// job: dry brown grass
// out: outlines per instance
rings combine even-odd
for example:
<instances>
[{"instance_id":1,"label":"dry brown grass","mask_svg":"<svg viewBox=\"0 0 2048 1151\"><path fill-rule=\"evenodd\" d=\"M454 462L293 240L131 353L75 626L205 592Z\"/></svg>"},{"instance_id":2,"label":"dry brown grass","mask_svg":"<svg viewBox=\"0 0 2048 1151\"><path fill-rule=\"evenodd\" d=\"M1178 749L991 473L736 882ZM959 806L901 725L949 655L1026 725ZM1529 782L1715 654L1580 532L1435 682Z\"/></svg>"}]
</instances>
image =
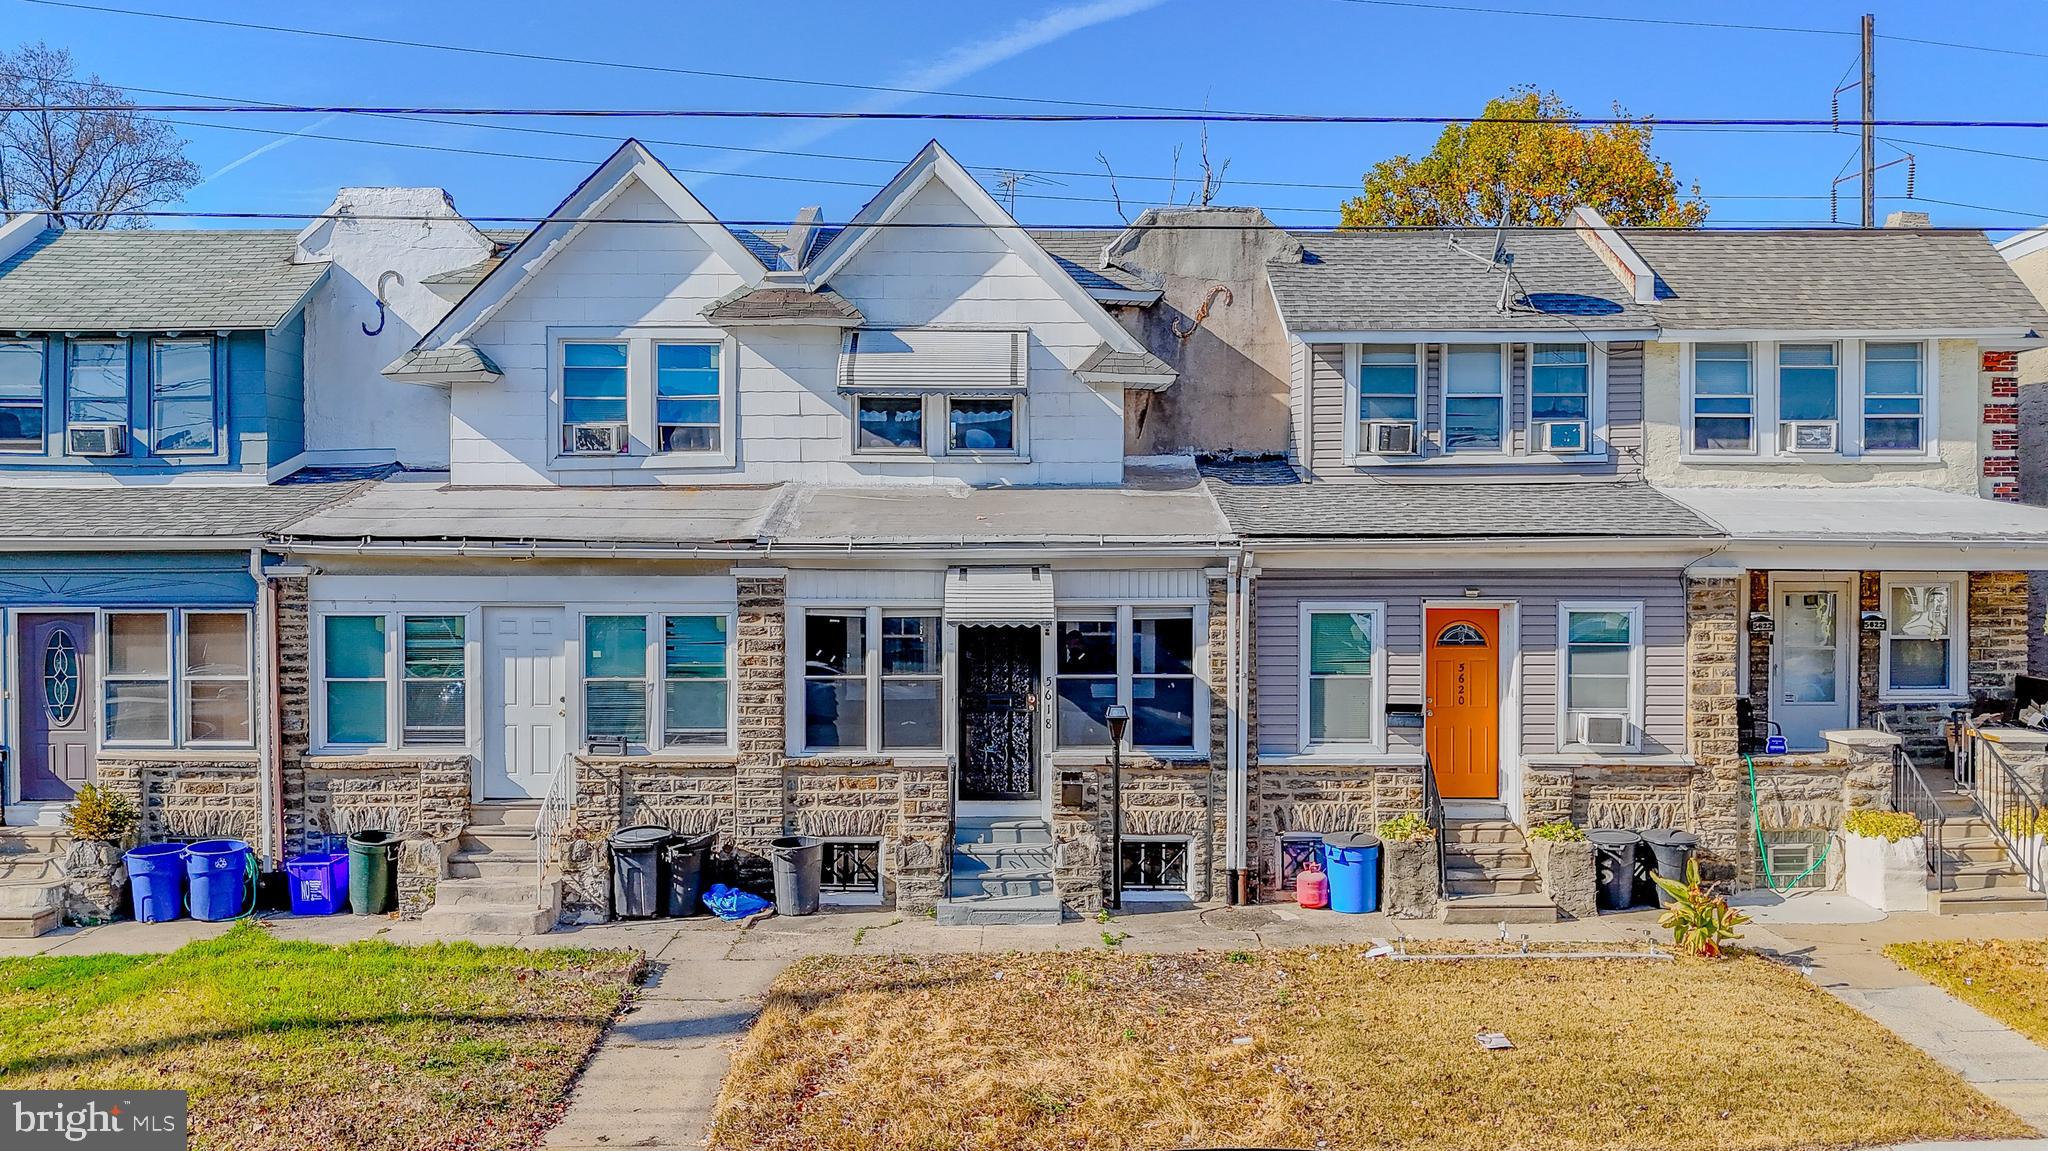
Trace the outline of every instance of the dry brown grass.
<instances>
[{"instance_id":1,"label":"dry brown grass","mask_svg":"<svg viewBox=\"0 0 2048 1151\"><path fill-rule=\"evenodd\" d=\"M1690 1151L1841 1147L1918 1139L2017 1136L2029 1128L1927 1057L1790 972L1751 956L1723 962L1368 960L1356 949L1160 956L1092 954L809 960L787 972L736 1059L718 1106L714 1149L1105 1149L1235 1145L1352 1148L1649 1148ZM1505 1030L1517 1048L1486 1053L1473 1037L1484 1029Z\"/></svg>"},{"instance_id":2,"label":"dry brown grass","mask_svg":"<svg viewBox=\"0 0 2048 1151\"><path fill-rule=\"evenodd\" d=\"M1896 944L1884 948L1886 955L1931 982L2039 1043L2048 1047L2048 940L1945 941Z\"/></svg>"}]
</instances>

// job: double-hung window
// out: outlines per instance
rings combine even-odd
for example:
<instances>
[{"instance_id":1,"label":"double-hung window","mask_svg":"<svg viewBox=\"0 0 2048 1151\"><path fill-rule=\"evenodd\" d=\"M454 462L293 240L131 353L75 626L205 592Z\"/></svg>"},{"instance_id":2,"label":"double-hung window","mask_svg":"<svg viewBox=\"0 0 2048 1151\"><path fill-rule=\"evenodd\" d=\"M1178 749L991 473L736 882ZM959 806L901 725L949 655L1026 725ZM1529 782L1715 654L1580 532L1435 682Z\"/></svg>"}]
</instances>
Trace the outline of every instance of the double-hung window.
<instances>
[{"instance_id":1,"label":"double-hung window","mask_svg":"<svg viewBox=\"0 0 2048 1151\"><path fill-rule=\"evenodd\" d=\"M1057 620L1055 640L1056 746L1065 749L1106 748L1110 742L1106 709L1120 703L1129 709L1130 723L1127 739L1132 746L1166 752L1193 752L1206 737L1199 718L1203 690L1198 680L1197 617L1190 608L1141 606L1133 608L1063 611Z\"/></svg>"},{"instance_id":2,"label":"double-hung window","mask_svg":"<svg viewBox=\"0 0 2048 1151\"><path fill-rule=\"evenodd\" d=\"M1882 694L1888 698L1952 699L1961 696L1963 639L1958 617L1964 595L1961 581L1948 579L1903 578L1886 580L1883 587L1885 626L1882 660Z\"/></svg>"},{"instance_id":3,"label":"double-hung window","mask_svg":"<svg viewBox=\"0 0 2048 1151\"><path fill-rule=\"evenodd\" d=\"M1378 748L1383 740L1381 721L1385 686L1382 650L1382 608L1377 604L1303 604L1300 610L1301 642L1300 694L1301 750L1322 747Z\"/></svg>"},{"instance_id":4,"label":"double-hung window","mask_svg":"<svg viewBox=\"0 0 2048 1151\"><path fill-rule=\"evenodd\" d=\"M1559 676L1559 710L1563 724L1559 744L1631 750L1639 745L1643 694L1642 609L1638 603L1568 603L1560 605L1561 665Z\"/></svg>"},{"instance_id":5,"label":"double-hung window","mask_svg":"<svg viewBox=\"0 0 2048 1151\"><path fill-rule=\"evenodd\" d=\"M251 616L247 611L193 609L181 611L122 610L106 612L104 626L103 741L110 746L248 746L253 728Z\"/></svg>"},{"instance_id":6,"label":"double-hung window","mask_svg":"<svg viewBox=\"0 0 2048 1151\"><path fill-rule=\"evenodd\" d=\"M1108 747L1107 709L1118 702L1118 663L1119 631L1115 617L1077 618L1062 616L1057 624L1056 689L1058 699L1055 732L1057 745L1063 748Z\"/></svg>"},{"instance_id":7,"label":"double-hung window","mask_svg":"<svg viewBox=\"0 0 2048 1151\"><path fill-rule=\"evenodd\" d=\"M109 744L171 744L172 655L171 616L168 612L109 612L106 617L107 648L104 685L104 740Z\"/></svg>"},{"instance_id":8,"label":"double-hung window","mask_svg":"<svg viewBox=\"0 0 2048 1151\"><path fill-rule=\"evenodd\" d=\"M1755 451L1754 438L1756 399L1749 344L1741 343L1701 343L1693 350L1692 451L1706 453L1746 453Z\"/></svg>"},{"instance_id":9,"label":"double-hung window","mask_svg":"<svg viewBox=\"0 0 2048 1151\"><path fill-rule=\"evenodd\" d=\"M920 396L896 396L860 395L853 398L855 418L855 452L860 453L896 454L924 452L924 399Z\"/></svg>"},{"instance_id":10,"label":"double-hung window","mask_svg":"<svg viewBox=\"0 0 2048 1151\"><path fill-rule=\"evenodd\" d=\"M388 739L389 683L387 619L381 615L327 615L322 622L322 659L324 743L330 746L384 746Z\"/></svg>"},{"instance_id":11,"label":"double-hung window","mask_svg":"<svg viewBox=\"0 0 2048 1151\"><path fill-rule=\"evenodd\" d=\"M658 451L667 452L713 452L721 450L721 347L720 343L655 343L655 400Z\"/></svg>"},{"instance_id":12,"label":"double-hung window","mask_svg":"<svg viewBox=\"0 0 2048 1151\"><path fill-rule=\"evenodd\" d=\"M1450 345L1445 348L1443 358L1445 401L1443 439L1445 452L1502 452L1506 415L1506 359L1501 345Z\"/></svg>"},{"instance_id":13,"label":"double-hung window","mask_svg":"<svg viewBox=\"0 0 2048 1151\"><path fill-rule=\"evenodd\" d=\"M214 367L214 344L210 338L161 338L150 341L150 443L157 454L207 454L217 450L216 420L217 391Z\"/></svg>"},{"instance_id":14,"label":"double-hung window","mask_svg":"<svg viewBox=\"0 0 2048 1151\"><path fill-rule=\"evenodd\" d=\"M1778 416L1782 451L1831 453L1840 449L1838 434L1840 413L1838 348L1833 343L1778 344Z\"/></svg>"},{"instance_id":15,"label":"double-hung window","mask_svg":"<svg viewBox=\"0 0 2048 1151\"><path fill-rule=\"evenodd\" d=\"M721 615L673 615L664 617L663 747L724 747L729 741L730 694L729 633L728 617Z\"/></svg>"},{"instance_id":16,"label":"double-hung window","mask_svg":"<svg viewBox=\"0 0 2048 1151\"><path fill-rule=\"evenodd\" d=\"M127 426L129 418L128 342L121 339L73 339L66 344L66 424L105 424Z\"/></svg>"},{"instance_id":17,"label":"double-hung window","mask_svg":"<svg viewBox=\"0 0 2048 1151\"><path fill-rule=\"evenodd\" d=\"M623 341L575 341L562 344L562 394L563 452L577 454L609 452L624 453L630 447L626 430L629 421L628 344Z\"/></svg>"},{"instance_id":18,"label":"double-hung window","mask_svg":"<svg viewBox=\"0 0 2048 1151\"><path fill-rule=\"evenodd\" d=\"M401 736L405 745L460 745L467 742L465 617L457 615L403 616L402 701Z\"/></svg>"},{"instance_id":19,"label":"double-hung window","mask_svg":"<svg viewBox=\"0 0 2048 1151\"><path fill-rule=\"evenodd\" d=\"M429 748L467 745L470 741L468 721L468 616L443 612L366 614L329 614L320 619L320 694L324 724L322 745L334 749L383 748Z\"/></svg>"},{"instance_id":20,"label":"double-hung window","mask_svg":"<svg viewBox=\"0 0 2048 1151\"><path fill-rule=\"evenodd\" d=\"M1585 452L1590 446L1592 376L1590 344L1535 344L1530 350L1530 381L1529 414L1536 451Z\"/></svg>"},{"instance_id":21,"label":"double-hung window","mask_svg":"<svg viewBox=\"0 0 2048 1151\"><path fill-rule=\"evenodd\" d=\"M0 340L0 451L43 451L45 444L44 343L39 340Z\"/></svg>"},{"instance_id":22,"label":"double-hung window","mask_svg":"<svg viewBox=\"0 0 2048 1151\"><path fill-rule=\"evenodd\" d=\"M880 744L883 749L935 749L942 744L942 701L941 622L938 616L884 614L880 618Z\"/></svg>"},{"instance_id":23,"label":"double-hung window","mask_svg":"<svg viewBox=\"0 0 2048 1151\"><path fill-rule=\"evenodd\" d=\"M1359 349L1358 378L1359 399L1358 416L1358 451L1365 454L1377 454L1383 449L1373 429L1375 423L1407 423L1412 425L1406 437L1411 445L1415 434L1419 430L1421 371L1416 344L1367 344ZM1401 443L1400 429L1389 432L1389 443Z\"/></svg>"},{"instance_id":24,"label":"double-hung window","mask_svg":"<svg viewBox=\"0 0 2048 1151\"><path fill-rule=\"evenodd\" d=\"M608 614L585 616L583 664L584 736L586 746L601 742L620 744L635 755L652 750L727 747L730 743L730 701L729 618L720 614ZM659 637L659 648L652 646L649 637Z\"/></svg>"},{"instance_id":25,"label":"double-hung window","mask_svg":"<svg viewBox=\"0 0 2048 1151\"><path fill-rule=\"evenodd\" d=\"M1871 342L1864 345L1863 396L1863 451L1921 453L1925 448L1926 386L1922 343Z\"/></svg>"},{"instance_id":26,"label":"double-hung window","mask_svg":"<svg viewBox=\"0 0 2048 1151\"><path fill-rule=\"evenodd\" d=\"M1018 451L1017 431L1018 402L1014 396L988 397L947 396L945 401L947 414L947 452L953 454L1014 454Z\"/></svg>"},{"instance_id":27,"label":"double-hung window","mask_svg":"<svg viewBox=\"0 0 2048 1151\"><path fill-rule=\"evenodd\" d=\"M806 611L803 634L803 744L810 751L878 752L939 749L944 739L943 706L942 623L936 613L853 608Z\"/></svg>"},{"instance_id":28,"label":"double-hung window","mask_svg":"<svg viewBox=\"0 0 2048 1151\"><path fill-rule=\"evenodd\" d=\"M245 612L212 612L190 611L183 613L182 703L184 736L187 744L247 744L252 738L251 648L250 615Z\"/></svg>"},{"instance_id":29,"label":"double-hung window","mask_svg":"<svg viewBox=\"0 0 2048 1151\"><path fill-rule=\"evenodd\" d=\"M1131 741L1138 747L1191 748L1195 742L1195 706L1197 695L1193 619L1188 612L1160 616L1140 615L1132 624L1131 689Z\"/></svg>"},{"instance_id":30,"label":"double-hung window","mask_svg":"<svg viewBox=\"0 0 2048 1151\"><path fill-rule=\"evenodd\" d=\"M584 618L583 684L585 744L621 740L628 750L647 747L649 710L649 651L647 618L643 615L598 615Z\"/></svg>"}]
</instances>

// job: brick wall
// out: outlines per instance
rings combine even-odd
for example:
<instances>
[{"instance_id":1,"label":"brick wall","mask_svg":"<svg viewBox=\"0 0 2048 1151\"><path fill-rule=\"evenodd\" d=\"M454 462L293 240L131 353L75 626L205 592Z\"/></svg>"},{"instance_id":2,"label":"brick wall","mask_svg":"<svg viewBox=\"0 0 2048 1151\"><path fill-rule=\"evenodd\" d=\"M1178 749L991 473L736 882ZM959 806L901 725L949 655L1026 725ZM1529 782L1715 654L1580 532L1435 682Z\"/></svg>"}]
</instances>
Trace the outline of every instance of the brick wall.
<instances>
[{"instance_id":1,"label":"brick wall","mask_svg":"<svg viewBox=\"0 0 2048 1151\"><path fill-rule=\"evenodd\" d=\"M1995 499L2018 502L2020 495L2018 353L2010 351L1986 351L1981 354L1981 370L1985 376L1988 398L1983 408L1982 422L1988 434L1981 466L1987 495Z\"/></svg>"}]
</instances>

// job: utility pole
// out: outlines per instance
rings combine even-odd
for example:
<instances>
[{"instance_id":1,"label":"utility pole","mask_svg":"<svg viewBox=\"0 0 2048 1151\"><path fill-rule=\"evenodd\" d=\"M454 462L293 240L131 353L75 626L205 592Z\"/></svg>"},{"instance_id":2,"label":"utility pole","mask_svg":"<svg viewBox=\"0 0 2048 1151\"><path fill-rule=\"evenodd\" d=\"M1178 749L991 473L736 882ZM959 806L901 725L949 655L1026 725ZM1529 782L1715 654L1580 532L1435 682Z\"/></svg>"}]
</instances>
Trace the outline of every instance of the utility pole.
<instances>
[{"instance_id":1,"label":"utility pole","mask_svg":"<svg viewBox=\"0 0 2048 1151\"><path fill-rule=\"evenodd\" d=\"M1861 142L1862 162L1861 207L1862 227L1867 229L1876 227L1874 184L1876 167L1874 149L1875 140L1874 59L1874 15L1867 13L1862 16L1861 33Z\"/></svg>"}]
</instances>

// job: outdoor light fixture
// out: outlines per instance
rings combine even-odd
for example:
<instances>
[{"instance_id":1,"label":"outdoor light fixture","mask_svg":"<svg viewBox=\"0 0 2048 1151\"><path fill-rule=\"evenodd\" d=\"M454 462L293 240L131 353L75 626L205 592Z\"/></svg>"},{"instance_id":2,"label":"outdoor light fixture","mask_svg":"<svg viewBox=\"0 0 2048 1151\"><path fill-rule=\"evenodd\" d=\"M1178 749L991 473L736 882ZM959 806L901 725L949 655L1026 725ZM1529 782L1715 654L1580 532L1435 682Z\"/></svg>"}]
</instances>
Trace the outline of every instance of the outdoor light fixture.
<instances>
[{"instance_id":1,"label":"outdoor light fixture","mask_svg":"<svg viewBox=\"0 0 2048 1151\"><path fill-rule=\"evenodd\" d=\"M1466 598L1471 599L1476 599L1480 597L1481 593L1481 589L1477 587L1466 587L1463 593Z\"/></svg>"},{"instance_id":2,"label":"outdoor light fixture","mask_svg":"<svg viewBox=\"0 0 2048 1151\"><path fill-rule=\"evenodd\" d=\"M1122 893L1121 822L1121 748L1128 726L1130 716L1128 707L1112 704L1105 707L1104 716L1111 739L1111 790L1109 803L1112 841L1111 864L1112 882L1109 905L1112 910L1121 910Z\"/></svg>"}]
</instances>

